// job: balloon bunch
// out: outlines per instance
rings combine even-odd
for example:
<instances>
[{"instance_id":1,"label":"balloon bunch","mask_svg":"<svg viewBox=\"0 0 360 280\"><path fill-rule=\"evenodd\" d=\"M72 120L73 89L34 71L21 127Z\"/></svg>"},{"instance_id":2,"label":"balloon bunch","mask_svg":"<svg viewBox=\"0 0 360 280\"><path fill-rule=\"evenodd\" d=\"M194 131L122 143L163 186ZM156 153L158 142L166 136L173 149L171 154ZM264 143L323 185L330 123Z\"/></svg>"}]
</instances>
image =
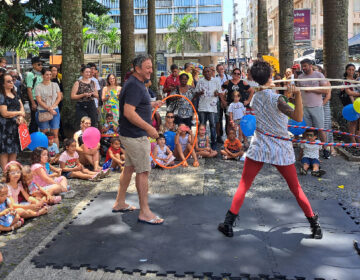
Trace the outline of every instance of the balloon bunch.
<instances>
[{"instance_id":1,"label":"balloon bunch","mask_svg":"<svg viewBox=\"0 0 360 280\"><path fill-rule=\"evenodd\" d=\"M345 119L349 121L355 121L360 118L360 99L356 99L353 104L349 104L344 107L342 111L342 114Z\"/></svg>"}]
</instances>

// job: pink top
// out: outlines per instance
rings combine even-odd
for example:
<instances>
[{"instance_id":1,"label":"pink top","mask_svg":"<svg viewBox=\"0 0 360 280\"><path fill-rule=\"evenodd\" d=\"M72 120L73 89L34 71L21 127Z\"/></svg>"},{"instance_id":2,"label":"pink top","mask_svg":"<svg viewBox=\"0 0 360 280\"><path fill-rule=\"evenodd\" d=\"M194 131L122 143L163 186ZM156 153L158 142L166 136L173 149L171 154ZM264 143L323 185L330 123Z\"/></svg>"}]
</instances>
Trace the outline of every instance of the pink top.
<instances>
[{"instance_id":1,"label":"pink top","mask_svg":"<svg viewBox=\"0 0 360 280\"><path fill-rule=\"evenodd\" d=\"M78 153L76 151L72 156L67 153L67 151L64 151L61 155L59 159L60 162L64 162L66 168L75 168L76 166L77 160L79 157Z\"/></svg>"},{"instance_id":2,"label":"pink top","mask_svg":"<svg viewBox=\"0 0 360 280\"><path fill-rule=\"evenodd\" d=\"M21 190L24 190L21 183L18 183L18 185L17 189L14 189L12 186L8 185L7 184L8 190L8 196L11 197L12 197L14 203L18 204L19 203L18 201L18 197Z\"/></svg>"},{"instance_id":3,"label":"pink top","mask_svg":"<svg viewBox=\"0 0 360 280\"><path fill-rule=\"evenodd\" d=\"M49 183L48 183L41 178L38 174L41 168L45 171L46 174L46 170L45 168L42 164L38 163L31 165L31 170L33 174L33 182L37 185L41 187L43 187L49 185Z\"/></svg>"}]
</instances>

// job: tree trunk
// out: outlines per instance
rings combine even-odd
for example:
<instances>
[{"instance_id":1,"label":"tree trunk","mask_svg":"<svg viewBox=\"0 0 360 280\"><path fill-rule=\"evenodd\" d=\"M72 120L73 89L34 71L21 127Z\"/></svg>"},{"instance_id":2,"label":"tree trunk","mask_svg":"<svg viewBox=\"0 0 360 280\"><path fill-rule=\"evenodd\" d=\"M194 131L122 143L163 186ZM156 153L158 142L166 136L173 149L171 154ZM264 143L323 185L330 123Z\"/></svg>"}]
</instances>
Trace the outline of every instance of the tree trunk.
<instances>
[{"instance_id":1,"label":"tree trunk","mask_svg":"<svg viewBox=\"0 0 360 280\"><path fill-rule=\"evenodd\" d=\"M77 129L74 122L75 116L75 103L71 101L70 96L72 87L75 81L78 79L81 65L84 59L83 50L83 35L82 30L83 26L82 7L82 0L62 0L62 29L63 33L62 40L62 71L64 95L63 105L61 114L63 127L69 129L68 134ZM67 131L65 131L66 135Z\"/></svg>"},{"instance_id":2,"label":"tree trunk","mask_svg":"<svg viewBox=\"0 0 360 280\"><path fill-rule=\"evenodd\" d=\"M266 55L269 53L268 46L268 28L266 0L258 0L258 56L261 55Z\"/></svg>"},{"instance_id":3,"label":"tree trunk","mask_svg":"<svg viewBox=\"0 0 360 280\"><path fill-rule=\"evenodd\" d=\"M324 12L323 21L323 26L324 46L323 50L324 65L328 78L343 78L343 74L345 70L345 67L348 61L348 7L349 3L348 0L328 0L323 2L323 14ZM333 119L337 121L340 124L344 124L344 120L342 116L342 109L343 107L338 96L339 90L333 90L332 92L331 103Z\"/></svg>"},{"instance_id":4,"label":"tree trunk","mask_svg":"<svg viewBox=\"0 0 360 280\"><path fill-rule=\"evenodd\" d=\"M20 58L19 54L16 50L16 68L18 73L21 73Z\"/></svg>"},{"instance_id":5,"label":"tree trunk","mask_svg":"<svg viewBox=\"0 0 360 280\"><path fill-rule=\"evenodd\" d=\"M135 56L135 50L134 27L134 0L120 0L120 5L121 37L121 84L123 84L126 73L132 68L132 62Z\"/></svg>"},{"instance_id":6,"label":"tree trunk","mask_svg":"<svg viewBox=\"0 0 360 280\"><path fill-rule=\"evenodd\" d=\"M294 58L294 0L279 0L279 55L280 69L280 73L283 77L287 68L291 68Z\"/></svg>"},{"instance_id":7,"label":"tree trunk","mask_svg":"<svg viewBox=\"0 0 360 280\"><path fill-rule=\"evenodd\" d=\"M154 92L158 92L157 73L157 69L156 48L156 31L155 6L155 2L157 1L148 1L148 54L152 56L153 72L151 76L151 80L152 84L151 88Z\"/></svg>"}]
</instances>

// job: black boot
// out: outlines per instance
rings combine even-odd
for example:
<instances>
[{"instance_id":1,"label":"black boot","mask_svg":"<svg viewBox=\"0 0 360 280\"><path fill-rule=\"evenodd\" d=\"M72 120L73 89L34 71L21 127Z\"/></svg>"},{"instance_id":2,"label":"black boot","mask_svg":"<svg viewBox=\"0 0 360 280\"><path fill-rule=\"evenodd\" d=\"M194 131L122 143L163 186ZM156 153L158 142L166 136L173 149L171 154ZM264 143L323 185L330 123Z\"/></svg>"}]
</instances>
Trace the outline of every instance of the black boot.
<instances>
[{"instance_id":1,"label":"black boot","mask_svg":"<svg viewBox=\"0 0 360 280\"><path fill-rule=\"evenodd\" d=\"M226 216L224 222L219 224L218 226L218 230L228 237L233 237L233 225L238 215L236 215L230 212L230 209L226 214Z\"/></svg>"},{"instance_id":2,"label":"black boot","mask_svg":"<svg viewBox=\"0 0 360 280\"><path fill-rule=\"evenodd\" d=\"M308 221L309 221L312 232L312 238L317 239L322 239L322 232L318 219L318 215L316 214L312 217L307 217Z\"/></svg>"}]
</instances>

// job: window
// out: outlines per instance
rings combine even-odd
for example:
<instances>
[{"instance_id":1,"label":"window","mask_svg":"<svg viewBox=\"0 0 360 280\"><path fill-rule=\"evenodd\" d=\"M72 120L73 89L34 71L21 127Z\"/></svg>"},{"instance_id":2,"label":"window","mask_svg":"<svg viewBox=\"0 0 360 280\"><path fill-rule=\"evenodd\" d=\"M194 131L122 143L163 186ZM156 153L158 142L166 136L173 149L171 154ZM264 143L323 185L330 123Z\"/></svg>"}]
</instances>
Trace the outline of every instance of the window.
<instances>
[{"instance_id":1,"label":"window","mask_svg":"<svg viewBox=\"0 0 360 280\"><path fill-rule=\"evenodd\" d=\"M358 23L354 23L353 28L353 36L354 36L360 33L360 24Z\"/></svg>"},{"instance_id":2,"label":"window","mask_svg":"<svg viewBox=\"0 0 360 280\"><path fill-rule=\"evenodd\" d=\"M312 40L315 40L316 38L316 26L312 26L311 29L311 36Z\"/></svg>"},{"instance_id":3,"label":"window","mask_svg":"<svg viewBox=\"0 0 360 280\"><path fill-rule=\"evenodd\" d=\"M354 2L354 12L359 12L360 10L360 0L353 0Z\"/></svg>"}]
</instances>

